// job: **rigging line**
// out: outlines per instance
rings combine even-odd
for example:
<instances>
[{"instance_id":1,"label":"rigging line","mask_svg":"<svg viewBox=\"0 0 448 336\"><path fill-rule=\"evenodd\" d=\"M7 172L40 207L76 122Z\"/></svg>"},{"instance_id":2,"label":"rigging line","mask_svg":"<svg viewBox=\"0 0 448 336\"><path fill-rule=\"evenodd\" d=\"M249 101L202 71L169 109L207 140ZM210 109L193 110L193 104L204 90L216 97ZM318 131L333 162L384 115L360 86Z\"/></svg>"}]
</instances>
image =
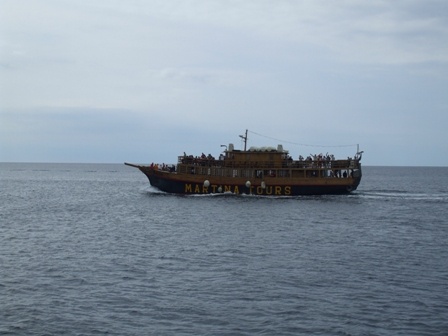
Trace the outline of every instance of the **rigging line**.
<instances>
[{"instance_id":1,"label":"rigging line","mask_svg":"<svg viewBox=\"0 0 448 336\"><path fill-rule=\"evenodd\" d=\"M348 147L357 146L357 144L345 145L314 145L298 143L293 142L279 139L271 137L264 135L248 130L248 132L259 136L264 137L269 139L291 144L300 146L313 147L319 147L323 148L330 147Z\"/></svg>"}]
</instances>

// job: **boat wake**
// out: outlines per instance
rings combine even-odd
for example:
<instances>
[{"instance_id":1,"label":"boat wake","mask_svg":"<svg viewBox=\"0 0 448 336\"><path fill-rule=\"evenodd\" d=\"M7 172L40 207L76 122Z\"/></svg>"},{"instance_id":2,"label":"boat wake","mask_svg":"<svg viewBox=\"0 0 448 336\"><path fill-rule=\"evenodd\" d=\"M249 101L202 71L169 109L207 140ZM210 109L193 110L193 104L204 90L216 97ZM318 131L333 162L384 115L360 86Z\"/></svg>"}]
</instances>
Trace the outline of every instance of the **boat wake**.
<instances>
[{"instance_id":1,"label":"boat wake","mask_svg":"<svg viewBox=\"0 0 448 336\"><path fill-rule=\"evenodd\" d=\"M400 200L417 201L440 202L448 202L448 193L411 193L406 191L394 190L369 190L365 191L357 191L345 196L351 198L371 199L384 200ZM279 196L248 194L238 194L230 192L202 194L191 194L183 195L168 193L151 186L142 189L141 191L152 196L175 196L199 198L220 198L237 197L255 199L265 199L263 198L275 199L331 199L335 197L335 195L322 195L318 196L314 195L303 195L299 196L295 195L287 196L277 195Z\"/></svg>"},{"instance_id":2,"label":"boat wake","mask_svg":"<svg viewBox=\"0 0 448 336\"><path fill-rule=\"evenodd\" d=\"M152 187L151 187L144 190L145 193L155 196L170 196L175 197L198 198L233 198L256 199L276 199L291 200L298 199L303 200L307 199L314 200L331 199L340 197L340 195L287 195L289 196L281 195L277 195L275 196L269 195L247 194L243 193L241 194L229 192L220 193L198 194L174 194L162 191Z\"/></svg>"},{"instance_id":3,"label":"boat wake","mask_svg":"<svg viewBox=\"0 0 448 336\"><path fill-rule=\"evenodd\" d=\"M412 193L404 191L381 190L379 191L364 191L355 193L350 196L354 197L358 197L372 199L392 199L390 200L397 199L404 200L429 201L448 202L448 193Z\"/></svg>"},{"instance_id":4,"label":"boat wake","mask_svg":"<svg viewBox=\"0 0 448 336\"><path fill-rule=\"evenodd\" d=\"M146 186L140 189L141 192L146 194L155 195L168 195L168 193L167 193L149 185L150 186Z\"/></svg>"}]
</instances>

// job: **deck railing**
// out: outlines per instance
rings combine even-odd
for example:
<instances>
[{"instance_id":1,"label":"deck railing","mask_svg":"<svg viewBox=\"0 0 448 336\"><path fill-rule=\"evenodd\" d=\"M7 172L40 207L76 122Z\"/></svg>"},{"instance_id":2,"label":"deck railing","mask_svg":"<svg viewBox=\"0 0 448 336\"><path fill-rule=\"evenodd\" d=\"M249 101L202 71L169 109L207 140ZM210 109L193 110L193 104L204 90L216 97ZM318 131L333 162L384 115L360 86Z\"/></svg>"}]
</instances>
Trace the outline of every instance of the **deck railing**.
<instances>
[{"instance_id":1,"label":"deck railing","mask_svg":"<svg viewBox=\"0 0 448 336\"><path fill-rule=\"evenodd\" d=\"M298 169L296 168L305 169L358 169L360 165L359 160L354 160L350 159L344 160L294 160L272 161L261 161L257 162L251 161L243 161L225 160L207 159L178 156L178 164L182 165L186 165L206 167L220 167L242 169L248 168L259 169L280 169L284 168L291 169Z\"/></svg>"},{"instance_id":2,"label":"deck railing","mask_svg":"<svg viewBox=\"0 0 448 336\"><path fill-rule=\"evenodd\" d=\"M360 167L359 161L355 160L339 160L320 162L308 161L293 161L279 167L273 168L272 162L264 162L245 164L240 163L231 165L230 163L223 160L210 161L182 162L177 165L176 173L211 176L234 177L257 178L311 178L316 177L341 178L353 176L359 173Z\"/></svg>"}]
</instances>

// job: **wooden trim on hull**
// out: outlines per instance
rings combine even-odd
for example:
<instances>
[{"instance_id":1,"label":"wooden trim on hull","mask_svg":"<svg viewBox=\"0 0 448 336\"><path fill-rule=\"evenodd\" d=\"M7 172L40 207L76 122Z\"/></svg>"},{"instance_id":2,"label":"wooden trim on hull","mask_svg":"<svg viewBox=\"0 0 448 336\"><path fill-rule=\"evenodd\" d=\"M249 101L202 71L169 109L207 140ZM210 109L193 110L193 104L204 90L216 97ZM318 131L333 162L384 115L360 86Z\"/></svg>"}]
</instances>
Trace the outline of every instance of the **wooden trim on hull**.
<instances>
[{"instance_id":1,"label":"wooden trim on hull","mask_svg":"<svg viewBox=\"0 0 448 336\"><path fill-rule=\"evenodd\" d=\"M356 190L361 178L332 179L332 182L328 179L316 179L316 181L305 180L300 184L296 181L266 181L250 184L242 182L229 183L228 179L226 183L222 181L204 178L186 181L169 174L165 176L148 172L144 172L152 185L162 191L178 194L208 194L223 193L246 194L269 196L285 196L308 195L339 194L347 194Z\"/></svg>"}]
</instances>

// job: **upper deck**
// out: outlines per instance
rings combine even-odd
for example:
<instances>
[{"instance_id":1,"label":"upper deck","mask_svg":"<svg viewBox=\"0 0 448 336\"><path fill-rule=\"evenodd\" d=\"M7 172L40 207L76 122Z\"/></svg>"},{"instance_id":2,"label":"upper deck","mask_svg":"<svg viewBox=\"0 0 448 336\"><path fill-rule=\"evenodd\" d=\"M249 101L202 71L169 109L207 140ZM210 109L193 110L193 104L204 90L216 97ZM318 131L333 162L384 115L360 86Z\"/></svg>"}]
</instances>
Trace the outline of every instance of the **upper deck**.
<instances>
[{"instance_id":1,"label":"upper deck","mask_svg":"<svg viewBox=\"0 0 448 336\"><path fill-rule=\"evenodd\" d=\"M235 150L231 144L217 160L211 156L205 156L197 157L184 155L178 157L178 163L176 171L180 173L189 173L209 175L225 175L232 176L268 174L271 176L280 176L289 177L293 176L314 177L339 177L343 175L348 175L361 168L359 157L337 160L331 155L320 155L310 156L305 159L301 157L297 160L293 159L285 149L280 144L277 148L271 147L264 147L258 148L252 147L248 150ZM229 169L228 174L223 171Z\"/></svg>"}]
</instances>

